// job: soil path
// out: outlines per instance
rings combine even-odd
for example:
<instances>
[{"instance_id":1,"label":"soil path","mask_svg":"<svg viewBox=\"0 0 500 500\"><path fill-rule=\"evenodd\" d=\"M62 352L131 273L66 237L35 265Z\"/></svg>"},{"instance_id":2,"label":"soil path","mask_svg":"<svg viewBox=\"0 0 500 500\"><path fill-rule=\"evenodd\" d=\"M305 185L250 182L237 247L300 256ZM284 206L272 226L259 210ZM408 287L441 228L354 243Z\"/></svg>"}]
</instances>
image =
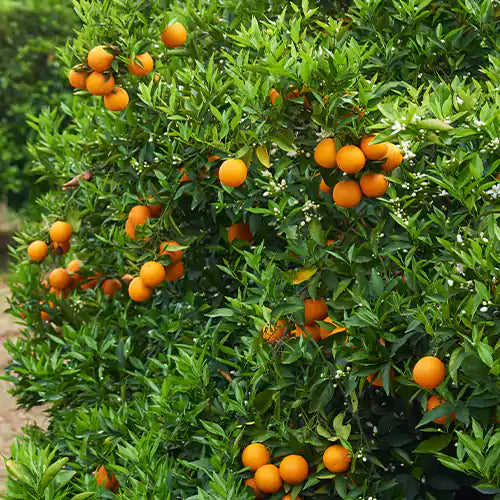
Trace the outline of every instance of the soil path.
<instances>
[{"instance_id":1,"label":"soil path","mask_svg":"<svg viewBox=\"0 0 500 500\"><path fill-rule=\"evenodd\" d=\"M11 387L10 383L0 380L0 498L3 498L5 490L4 484L5 478L5 469L3 457L10 457L10 447L15 437L22 434L22 428L28 424L37 424L45 428L47 423L47 418L42 412L42 408L35 408L27 412L16 408L16 400L7 392ZM15 324L15 319L4 312L8 305L7 299L9 295L9 289L7 285L0 281L0 375L4 375L4 370L9 362L10 358L7 352L3 346L4 341L8 339L14 340L19 334L19 325Z\"/></svg>"}]
</instances>

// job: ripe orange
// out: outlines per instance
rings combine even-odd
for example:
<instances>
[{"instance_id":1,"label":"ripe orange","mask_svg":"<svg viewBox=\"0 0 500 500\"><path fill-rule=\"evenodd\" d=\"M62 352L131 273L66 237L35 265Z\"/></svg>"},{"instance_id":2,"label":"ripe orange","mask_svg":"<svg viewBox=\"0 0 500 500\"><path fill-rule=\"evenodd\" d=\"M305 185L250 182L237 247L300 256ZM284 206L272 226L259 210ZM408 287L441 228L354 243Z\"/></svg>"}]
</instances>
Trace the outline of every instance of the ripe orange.
<instances>
[{"instance_id":1,"label":"ripe orange","mask_svg":"<svg viewBox=\"0 0 500 500\"><path fill-rule=\"evenodd\" d=\"M119 87L115 87L109 94L104 96L104 104L106 108L110 111L121 111L127 107L129 103L129 98L128 94L124 89Z\"/></svg>"},{"instance_id":2,"label":"ripe orange","mask_svg":"<svg viewBox=\"0 0 500 500\"><path fill-rule=\"evenodd\" d=\"M147 220L147 219L151 217L151 212L148 206L141 205L135 205L130 211L128 215L128 220L135 226L140 224L144 224Z\"/></svg>"},{"instance_id":3,"label":"ripe orange","mask_svg":"<svg viewBox=\"0 0 500 500\"><path fill-rule=\"evenodd\" d=\"M178 263L182 259L183 251L181 250L175 251L177 250L166 250L165 248L169 246L179 246L179 243L173 240L171 241L164 241L160 246L160 255L167 255L171 258L172 264Z\"/></svg>"},{"instance_id":4,"label":"ripe orange","mask_svg":"<svg viewBox=\"0 0 500 500\"><path fill-rule=\"evenodd\" d=\"M333 199L336 204L341 207L346 208L352 208L359 204L362 198L361 190L359 185L356 181L350 180L339 181L334 187L333 192Z\"/></svg>"},{"instance_id":5,"label":"ripe orange","mask_svg":"<svg viewBox=\"0 0 500 500\"><path fill-rule=\"evenodd\" d=\"M131 219L127 219L125 226L125 229L126 233L131 239L136 240L135 229L135 225L129 220Z\"/></svg>"},{"instance_id":6,"label":"ripe orange","mask_svg":"<svg viewBox=\"0 0 500 500\"><path fill-rule=\"evenodd\" d=\"M264 339L270 344L276 344L282 337L285 330L287 324L285 320L280 319L274 326L266 327L262 329L261 334Z\"/></svg>"},{"instance_id":7,"label":"ripe orange","mask_svg":"<svg viewBox=\"0 0 500 500\"><path fill-rule=\"evenodd\" d=\"M304 310L305 324L308 325L314 324L316 320L321 320L325 319L328 315L328 308L326 304L323 299L304 299Z\"/></svg>"},{"instance_id":8,"label":"ripe orange","mask_svg":"<svg viewBox=\"0 0 500 500\"><path fill-rule=\"evenodd\" d=\"M317 164L325 168L333 168L336 164L336 160L337 154L335 140L332 138L327 138L319 142L316 147L314 153L314 159Z\"/></svg>"},{"instance_id":9,"label":"ripe orange","mask_svg":"<svg viewBox=\"0 0 500 500\"><path fill-rule=\"evenodd\" d=\"M349 455L349 451L341 445L332 445L326 449L323 455L323 463L328 470L332 472L337 473L344 472L348 470L351 459Z\"/></svg>"},{"instance_id":10,"label":"ripe orange","mask_svg":"<svg viewBox=\"0 0 500 500\"><path fill-rule=\"evenodd\" d=\"M370 384L376 387L380 387L383 386L381 373L377 372L374 372L367 376L367 380L371 383Z\"/></svg>"},{"instance_id":11,"label":"ripe orange","mask_svg":"<svg viewBox=\"0 0 500 500\"><path fill-rule=\"evenodd\" d=\"M258 488L254 478L247 478L249 479L245 479L244 484L249 487L254 491L255 497L258 500L264 500L265 496Z\"/></svg>"},{"instance_id":12,"label":"ripe orange","mask_svg":"<svg viewBox=\"0 0 500 500\"><path fill-rule=\"evenodd\" d=\"M50 231L50 237L53 242L61 243L66 242L71 238L72 234L72 229L69 223L62 221L57 221L51 226Z\"/></svg>"},{"instance_id":13,"label":"ripe orange","mask_svg":"<svg viewBox=\"0 0 500 500\"><path fill-rule=\"evenodd\" d=\"M269 94L269 95L272 105L274 105L277 98L281 98L281 96L279 92L278 92L273 88Z\"/></svg>"},{"instance_id":14,"label":"ripe orange","mask_svg":"<svg viewBox=\"0 0 500 500\"><path fill-rule=\"evenodd\" d=\"M122 289L122 285L119 279L105 279L102 283L101 285L104 295L110 296L114 296L117 292L118 291Z\"/></svg>"},{"instance_id":15,"label":"ripe orange","mask_svg":"<svg viewBox=\"0 0 500 500\"><path fill-rule=\"evenodd\" d=\"M250 467L250 471L254 472L263 465L268 464L270 457L270 453L267 447L260 443L252 443L244 448L241 459L244 466L246 467Z\"/></svg>"},{"instance_id":16,"label":"ripe orange","mask_svg":"<svg viewBox=\"0 0 500 500\"><path fill-rule=\"evenodd\" d=\"M254 479L258 489L264 493L275 493L280 490L283 483L277 466L270 464L260 466L255 473Z\"/></svg>"},{"instance_id":17,"label":"ripe orange","mask_svg":"<svg viewBox=\"0 0 500 500\"><path fill-rule=\"evenodd\" d=\"M435 395L433 395L428 399L427 406L427 411L429 411L447 402ZM447 419L447 415L445 415L436 418L432 421L438 424L446 424ZM451 423L455 420L455 412L448 415Z\"/></svg>"},{"instance_id":18,"label":"ripe orange","mask_svg":"<svg viewBox=\"0 0 500 500\"><path fill-rule=\"evenodd\" d=\"M184 274L184 266L182 262L179 262L175 263L165 267L165 280L173 282L178 280L182 278Z\"/></svg>"},{"instance_id":19,"label":"ripe orange","mask_svg":"<svg viewBox=\"0 0 500 500\"><path fill-rule=\"evenodd\" d=\"M388 146L387 142L372 145L371 143L375 138L377 134L363 136L361 142L360 147L366 157L370 160L379 160L386 154Z\"/></svg>"},{"instance_id":20,"label":"ripe orange","mask_svg":"<svg viewBox=\"0 0 500 500\"><path fill-rule=\"evenodd\" d=\"M164 44L167 48L176 48L182 46L186 42L187 38L187 32L184 26L180 22L176 22L170 26L166 26L164 30L161 35L161 39Z\"/></svg>"},{"instance_id":21,"label":"ripe orange","mask_svg":"<svg viewBox=\"0 0 500 500\"><path fill-rule=\"evenodd\" d=\"M83 280L82 276L78 274L78 272L81 268L82 264L83 264L81 260L76 259L71 261L67 264L66 269L70 275L70 276L74 281L75 285L77 285Z\"/></svg>"},{"instance_id":22,"label":"ripe orange","mask_svg":"<svg viewBox=\"0 0 500 500\"><path fill-rule=\"evenodd\" d=\"M220 167L218 175L221 183L229 187L237 187L243 184L247 177L248 170L246 165L244 161L240 159L235 159L231 158L224 161Z\"/></svg>"},{"instance_id":23,"label":"ripe orange","mask_svg":"<svg viewBox=\"0 0 500 500\"><path fill-rule=\"evenodd\" d=\"M69 82L72 87L79 89L86 89L86 81L88 74L85 70L82 71L83 65L80 64L72 68L69 73L68 78Z\"/></svg>"},{"instance_id":24,"label":"ripe orange","mask_svg":"<svg viewBox=\"0 0 500 500\"><path fill-rule=\"evenodd\" d=\"M383 157L380 159L387 159L381 166L382 170L386 172L390 172L396 168L401 164L403 158L400 150L398 146L394 145L395 144L388 143L387 150Z\"/></svg>"},{"instance_id":25,"label":"ripe orange","mask_svg":"<svg viewBox=\"0 0 500 500\"><path fill-rule=\"evenodd\" d=\"M360 180L360 186L363 194L370 198L376 198L385 194L387 190L388 186L388 181L386 177L382 174L378 173L367 173L362 176Z\"/></svg>"},{"instance_id":26,"label":"ripe orange","mask_svg":"<svg viewBox=\"0 0 500 500\"><path fill-rule=\"evenodd\" d=\"M228 230L228 240L231 244L235 240L251 242L253 238L253 236L249 228L248 222L241 222L243 223L232 224Z\"/></svg>"},{"instance_id":27,"label":"ripe orange","mask_svg":"<svg viewBox=\"0 0 500 500\"><path fill-rule=\"evenodd\" d=\"M31 243L28 248L27 252L30 259L34 261L39 262L44 260L48 253L48 247L46 243L42 241L38 240Z\"/></svg>"},{"instance_id":28,"label":"ripe orange","mask_svg":"<svg viewBox=\"0 0 500 500\"><path fill-rule=\"evenodd\" d=\"M128 292L131 299L138 302L142 302L147 300L151 297L153 292L152 288L146 286L143 281L141 277L136 277L130 282Z\"/></svg>"},{"instance_id":29,"label":"ripe orange","mask_svg":"<svg viewBox=\"0 0 500 500\"><path fill-rule=\"evenodd\" d=\"M93 474L95 478L98 485L103 486L107 489L114 491L118 488L119 485L117 481L116 477L114 473L108 473L104 466L105 465L101 465Z\"/></svg>"},{"instance_id":30,"label":"ripe orange","mask_svg":"<svg viewBox=\"0 0 500 500\"><path fill-rule=\"evenodd\" d=\"M329 329L319 326L320 339L324 339L332 335L343 332L348 330L346 328L338 325L332 321L330 317L327 317L321 321L331 324L335 327L331 330L327 330Z\"/></svg>"},{"instance_id":31,"label":"ripe orange","mask_svg":"<svg viewBox=\"0 0 500 500\"><path fill-rule=\"evenodd\" d=\"M154 64L153 60L151 56L147 51L145 53L135 56L134 60L130 59L130 63L127 67L130 73L136 76L141 77L145 76L152 71Z\"/></svg>"},{"instance_id":32,"label":"ripe orange","mask_svg":"<svg viewBox=\"0 0 500 500\"><path fill-rule=\"evenodd\" d=\"M114 56L112 52L108 47L104 46L97 46L89 51L87 58L87 62L90 67L96 72L100 72L101 73L109 69L111 66Z\"/></svg>"},{"instance_id":33,"label":"ripe orange","mask_svg":"<svg viewBox=\"0 0 500 500\"><path fill-rule=\"evenodd\" d=\"M300 455L291 454L283 458L279 467L279 473L281 477L286 483L295 485L304 481L308 476L309 469L307 461Z\"/></svg>"},{"instance_id":34,"label":"ripe orange","mask_svg":"<svg viewBox=\"0 0 500 500\"><path fill-rule=\"evenodd\" d=\"M331 192L331 188L327 185L323 178L321 178L320 186L319 187L320 191L327 193L329 193Z\"/></svg>"},{"instance_id":35,"label":"ripe orange","mask_svg":"<svg viewBox=\"0 0 500 500\"><path fill-rule=\"evenodd\" d=\"M314 324L309 325L305 325L305 330L304 330L296 324L295 329L290 332L298 338L302 336L306 337L311 336L316 342L320 340L320 327Z\"/></svg>"},{"instance_id":36,"label":"ripe orange","mask_svg":"<svg viewBox=\"0 0 500 500\"><path fill-rule=\"evenodd\" d=\"M213 162L221 159L221 157L217 155L210 155L212 156L208 156L207 161L209 162Z\"/></svg>"},{"instance_id":37,"label":"ripe orange","mask_svg":"<svg viewBox=\"0 0 500 500\"><path fill-rule=\"evenodd\" d=\"M283 496L281 500L292 500L292 497L290 493L286 494L288 495ZM298 496L294 498L296 499L294 500L302 500L302 497Z\"/></svg>"},{"instance_id":38,"label":"ripe orange","mask_svg":"<svg viewBox=\"0 0 500 500\"><path fill-rule=\"evenodd\" d=\"M150 210L151 214L152 217L155 218L159 217L162 211L163 207L163 205L159 204L155 205L150 205L148 206Z\"/></svg>"},{"instance_id":39,"label":"ripe orange","mask_svg":"<svg viewBox=\"0 0 500 500\"><path fill-rule=\"evenodd\" d=\"M364 167L366 160L365 156L362 150L356 146L352 145L346 145L339 149L337 153L337 164L338 168L344 172L351 174L354 174L358 172Z\"/></svg>"},{"instance_id":40,"label":"ripe orange","mask_svg":"<svg viewBox=\"0 0 500 500\"><path fill-rule=\"evenodd\" d=\"M124 274L121 278L121 280L127 283L129 283L135 278L132 275L127 273L128 274Z\"/></svg>"},{"instance_id":41,"label":"ripe orange","mask_svg":"<svg viewBox=\"0 0 500 500\"><path fill-rule=\"evenodd\" d=\"M183 174L179 181L181 183L189 181L191 181L190 177L185 173L185 168L184 167L180 167L182 168L178 171L181 173L183 173Z\"/></svg>"},{"instance_id":42,"label":"ripe orange","mask_svg":"<svg viewBox=\"0 0 500 500\"><path fill-rule=\"evenodd\" d=\"M426 389L433 389L439 386L445 378L445 367L443 363L439 358L432 356L425 356L416 363L413 369L413 378L416 384Z\"/></svg>"},{"instance_id":43,"label":"ripe orange","mask_svg":"<svg viewBox=\"0 0 500 500\"><path fill-rule=\"evenodd\" d=\"M165 278L165 270L162 264L158 262L153 261L149 261L144 264L141 268L140 272L140 276L146 286L153 288L157 286L163 282Z\"/></svg>"},{"instance_id":44,"label":"ripe orange","mask_svg":"<svg viewBox=\"0 0 500 500\"><path fill-rule=\"evenodd\" d=\"M87 78L86 83L86 87L89 92L94 95L103 96L110 94L113 90L115 86L114 78L111 74L108 76L98 72L92 72Z\"/></svg>"},{"instance_id":45,"label":"ripe orange","mask_svg":"<svg viewBox=\"0 0 500 500\"><path fill-rule=\"evenodd\" d=\"M52 254L58 256L64 255L65 254L69 251L71 246L69 241L65 241L67 242L53 242L52 245Z\"/></svg>"},{"instance_id":46,"label":"ripe orange","mask_svg":"<svg viewBox=\"0 0 500 500\"><path fill-rule=\"evenodd\" d=\"M69 274L67 270L63 268L56 268L50 273L49 278L49 282L51 286L59 290L61 290L65 288L71 283L71 279Z\"/></svg>"}]
</instances>

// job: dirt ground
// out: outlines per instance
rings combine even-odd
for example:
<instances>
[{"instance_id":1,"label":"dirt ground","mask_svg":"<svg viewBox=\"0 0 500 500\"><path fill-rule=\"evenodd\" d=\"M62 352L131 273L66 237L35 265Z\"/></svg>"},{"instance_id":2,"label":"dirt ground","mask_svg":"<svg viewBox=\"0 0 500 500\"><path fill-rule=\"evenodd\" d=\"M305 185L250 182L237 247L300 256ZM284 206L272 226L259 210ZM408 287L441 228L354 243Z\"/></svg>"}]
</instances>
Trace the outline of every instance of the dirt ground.
<instances>
[{"instance_id":1,"label":"dirt ground","mask_svg":"<svg viewBox=\"0 0 500 500\"><path fill-rule=\"evenodd\" d=\"M40 408L36 408L28 412L17 409L15 399L6 392L10 389L11 384L0 379L0 455L7 458L10 458L10 446L15 437L22 434L22 427L35 423L43 427L47 425L47 419ZM4 341L8 339L12 340L16 338L20 327L15 323L14 318L4 312L8 306L7 299L9 290L6 284L0 281L0 374L4 375L4 370L9 361L9 356L3 345ZM3 498L4 491L5 471L4 460L0 456L0 498Z\"/></svg>"}]
</instances>

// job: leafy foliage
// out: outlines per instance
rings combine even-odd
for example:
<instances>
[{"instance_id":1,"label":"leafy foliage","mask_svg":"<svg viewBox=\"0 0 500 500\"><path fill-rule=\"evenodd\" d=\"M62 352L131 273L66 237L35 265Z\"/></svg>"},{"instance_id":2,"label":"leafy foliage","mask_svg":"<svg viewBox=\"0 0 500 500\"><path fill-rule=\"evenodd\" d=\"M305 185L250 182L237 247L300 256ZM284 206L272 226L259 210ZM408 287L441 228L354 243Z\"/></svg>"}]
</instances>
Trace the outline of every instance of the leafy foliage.
<instances>
[{"instance_id":1,"label":"leafy foliage","mask_svg":"<svg viewBox=\"0 0 500 500\"><path fill-rule=\"evenodd\" d=\"M123 58L148 50L155 61L154 73L139 81L115 60L115 77L132 98L121 116L106 111L101 101L79 92L71 104L49 109L33 120L39 139L31 148L39 167L61 185L87 170L93 175L73 190L53 192L39 201L46 211L40 225L25 228L17 237L13 314L25 314L25 338L9 348L13 358L9 376L21 406L50 405L51 422L48 432L28 431L32 444L54 446L59 457L69 457L75 474L70 494L96 490L95 498L112 498L93 482L90 472L103 463L118 477L121 498L252 499L251 490L242 486L241 449L251 441L265 442L276 460L290 452L303 454L314 471L304 485L292 488L304 498L449 499L462 484L493 490L500 486L496 457L499 357L498 273L500 237L495 189L500 125L496 12L490 2L362 1L281 6L262 1L241 3L234 1L162 4L143 0L100 1L80 0L74 4L84 27L61 56L65 69L83 61L90 47L107 42L120 46ZM346 211L335 206L329 194L319 193L319 171L329 186L343 178L337 169L328 171L315 165L312 156L318 138L334 136L340 145L355 144L370 130L402 147L403 165L391 175L387 195ZM159 256L160 242L175 239L184 247L185 278L159 287L149 301L133 304L123 292L110 299L98 289L76 290L66 298L51 297L39 283L46 272L77 257L85 263L80 273L111 278L138 273L142 264L153 259L169 265L169 258ZM286 338L271 347L260 336L261 329L280 319L304 327L303 298L325 298L331 319L349 330L316 342L308 337ZM70 221L74 231L70 254L28 264L25 246L35 239L47 239L49 225L57 219ZM410 370L420 357L431 354L445 361L448 377L435 391L424 391L413 382ZM243 158L249 166L249 176L242 188L221 187L212 156ZM123 229L129 209L152 195L152 203L163 203L163 214L137 230L138 240L130 240ZM334 441L352 450L352 468L346 476L330 474L322 465L321 454ZM189 32L188 44L180 49L164 50L158 38L166 22L181 21ZM247 220L254 243L228 244L227 227ZM427 397L436 394L449 402L426 413ZM457 415L453 424L438 427L431 421L451 411ZM51 300L51 322L40 320L41 301ZM283 96L297 88L298 95L269 102L272 87ZM366 377L375 371L381 374L382 388L371 386Z\"/></svg>"}]
</instances>

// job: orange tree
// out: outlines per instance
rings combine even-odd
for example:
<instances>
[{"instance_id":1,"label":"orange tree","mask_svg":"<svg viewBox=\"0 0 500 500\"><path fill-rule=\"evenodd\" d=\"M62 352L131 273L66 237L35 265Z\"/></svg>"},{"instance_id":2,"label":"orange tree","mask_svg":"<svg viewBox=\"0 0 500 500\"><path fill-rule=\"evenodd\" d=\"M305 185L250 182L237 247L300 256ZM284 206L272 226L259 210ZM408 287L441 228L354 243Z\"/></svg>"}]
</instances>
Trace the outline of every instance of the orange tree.
<instances>
[{"instance_id":1,"label":"orange tree","mask_svg":"<svg viewBox=\"0 0 500 500\"><path fill-rule=\"evenodd\" d=\"M24 498L113 498L198 498L202 499L299 498L448 499L467 484L494 494L500 486L497 410L498 402L498 203L499 66L495 12L490 2L368 1L289 4L287 9L266 1L172 2L79 0L75 6L84 28L60 56L77 90L71 107L63 106L36 119L40 142L32 149L36 159L64 189L41 198L42 222L18 233L14 267L12 312L25 324L23 340L7 345L13 358L8 377L21 406L49 405L49 430L28 429L29 443L13 447L8 490ZM61 118L70 116L71 124L62 128Z\"/></svg>"}]
</instances>

